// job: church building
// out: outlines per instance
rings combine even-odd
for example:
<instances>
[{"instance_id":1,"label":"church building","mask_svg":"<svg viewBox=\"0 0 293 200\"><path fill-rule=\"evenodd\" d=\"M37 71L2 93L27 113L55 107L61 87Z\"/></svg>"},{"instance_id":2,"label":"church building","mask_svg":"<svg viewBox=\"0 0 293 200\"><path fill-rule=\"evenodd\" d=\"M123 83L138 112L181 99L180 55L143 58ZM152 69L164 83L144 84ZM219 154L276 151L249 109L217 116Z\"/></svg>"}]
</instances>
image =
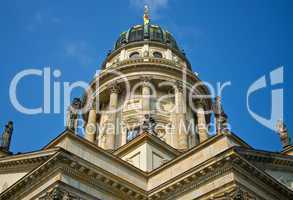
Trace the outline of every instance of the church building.
<instances>
[{"instance_id":1,"label":"church building","mask_svg":"<svg viewBox=\"0 0 293 200\"><path fill-rule=\"evenodd\" d=\"M14 154L9 150L13 131L13 123L9 121L3 132L0 145L0 200L6 200L202 200L293 200L293 149L286 126L280 121L277 126L283 148L282 152L272 152L254 149L230 130L227 115L224 111L220 97L212 98L209 89L192 70L191 64L171 33L160 26L151 23L148 8L145 6L144 23L131 27L126 31L121 33L112 51L109 52L102 65L100 73L95 75L83 97L74 99L68 110L65 130L43 148L33 152ZM84 136L77 134L80 119L83 123ZM215 122L215 134L210 133L208 125Z\"/></svg>"}]
</instances>

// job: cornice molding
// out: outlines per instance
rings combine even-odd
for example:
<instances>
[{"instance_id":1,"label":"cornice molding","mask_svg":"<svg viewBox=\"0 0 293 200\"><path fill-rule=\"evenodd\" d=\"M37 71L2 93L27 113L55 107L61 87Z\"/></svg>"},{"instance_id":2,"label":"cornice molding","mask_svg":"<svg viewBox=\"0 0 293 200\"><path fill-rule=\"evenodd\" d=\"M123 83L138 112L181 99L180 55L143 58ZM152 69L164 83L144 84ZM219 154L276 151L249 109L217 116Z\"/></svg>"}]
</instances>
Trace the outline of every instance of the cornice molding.
<instances>
[{"instance_id":1,"label":"cornice molding","mask_svg":"<svg viewBox=\"0 0 293 200\"><path fill-rule=\"evenodd\" d=\"M77 177L80 180L84 180L85 183L93 185L96 187L101 186L107 191L111 192L116 191L116 194L119 190L121 195L122 194L132 198L137 197L142 198L140 199L146 198L145 191L132 184L127 182L119 177L115 176L88 162L76 156L72 156L68 151L63 150L59 152L45 163L18 181L2 193L0 195L0 199L14 199L14 197L19 196L26 193L33 185L37 185L43 179L52 177L52 173L56 173L58 171L62 173Z\"/></svg>"},{"instance_id":2,"label":"cornice molding","mask_svg":"<svg viewBox=\"0 0 293 200\"><path fill-rule=\"evenodd\" d=\"M231 172L231 173L244 171L249 175L249 179L254 179L258 182L262 182L263 185L269 185L272 190L270 191L277 191L281 194L289 198L293 198L293 191L281 184L276 180L254 166L241 157L237 152L236 154L235 148L232 148L223 153L222 152L222 156L218 155L224 159L216 161L213 157L209 162L205 163L203 168L199 168L200 166L190 169L189 176L187 172L177 177L175 177L164 184L159 186L155 188L149 192L150 197L155 200L164 199L173 199L179 195L198 187L202 184L221 176L227 173ZM268 190L267 188L263 188L264 192ZM207 164L212 161L211 165Z\"/></svg>"},{"instance_id":3,"label":"cornice molding","mask_svg":"<svg viewBox=\"0 0 293 200\"><path fill-rule=\"evenodd\" d=\"M227 151L229 152L225 152L221 159L214 158L202 164L197 166L178 176L173 178L172 179L148 192L151 199L157 200L162 199L173 199L176 197L181 195L186 192L199 187L204 184L216 178L224 175L232 171L232 165L229 165L235 157L232 150Z\"/></svg>"},{"instance_id":4,"label":"cornice molding","mask_svg":"<svg viewBox=\"0 0 293 200\"><path fill-rule=\"evenodd\" d=\"M32 166L34 166L46 161L47 160L57 152L59 148L53 148L55 149L51 149L43 151L33 152L29 153L21 154L10 156L0 160L0 171L5 170L11 170L19 168L21 165L22 169L24 168L29 168Z\"/></svg>"},{"instance_id":5,"label":"cornice molding","mask_svg":"<svg viewBox=\"0 0 293 200\"><path fill-rule=\"evenodd\" d=\"M93 188L102 186L105 191L112 192L129 199L150 199L155 200L164 199L172 199L186 192L199 187L202 185L228 173L233 173L235 169L238 172L244 171L249 175L251 179L255 179L264 183L264 184L276 189L281 194L289 198L293 198L293 192L288 189L266 174L258 169L243 158L232 148L213 158L208 161L197 166L172 179L148 192L148 191L141 189L119 177L116 176L94 165L83 159L73 155L65 150L61 150L42 165L28 174L10 187L0 195L0 198L5 199L12 199L15 197L21 197L21 194L26 194L32 187L36 187L44 180L52 177L52 173L62 173L70 176L82 181L86 184L90 184Z\"/></svg>"},{"instance_id":6,"label":"cornice molding","mask_svg":"<svg viewBox=\"0 0 293 200\"><path fill-rule=\"evenodd\" d=\"M267 186L263 189L271 192L275 190L276 191L285 196L289 197L289 199L293 199L293 191L288 188L277 180L268 174L264 171L258 168L235 151L235 153L237 156L237 158L233 160L233 170L251 179L255 179L259 182L260 180L264 186L265 185ZM266 187L270 186L271 190ZM245 171L246 175L243 173Z\"/></svg>"},{"instance_id":7,"label":"cornice molding","mask_svg":"<svg viewBox=\"0 0 293 200\"><path fill-rule=\"evenodd\" d=\"M283 154L292 153L293 151L293 145L288 145L290 146L285 147L282 151ZM293 153L291 156L293 157Z\"/></svg>"},{"instance_id":8,"label":"cornice molding","mask_svg":"<svg viewBox=\"0 0 293 200\"><path fill-rule=\"evenodd\" d=\"M253 162L262 163L272 164L278 166L280 166L293 167L293 156L281 154L281 153L272 152L266 151L262 151L251 149L247 149L239 147L235 148L235 149L237 153L238 153L246 159Z\"/></svg>"},{"instance_id":9,"label":"cornice molding","mask_svg":"<svg viewBox=\"0 0 293 200\"><path fill-rule=\"evenodd\" d=\"M56 145L66 137L70 137L71 139L75 140L88 147L88 148L100 153L101 153L105 156L118 162L128 167L138 174L144 177L147 177L147 173L137 168L120 158L112 154L111 152L107 151L91 142L79 136L78 136L71 132L64 132L58 136L52 141L47 145L43 148L45 149L49 149L56 146L54 145ZM64 151L66 151L65 149Z\"/></svg>"}]
</instances>

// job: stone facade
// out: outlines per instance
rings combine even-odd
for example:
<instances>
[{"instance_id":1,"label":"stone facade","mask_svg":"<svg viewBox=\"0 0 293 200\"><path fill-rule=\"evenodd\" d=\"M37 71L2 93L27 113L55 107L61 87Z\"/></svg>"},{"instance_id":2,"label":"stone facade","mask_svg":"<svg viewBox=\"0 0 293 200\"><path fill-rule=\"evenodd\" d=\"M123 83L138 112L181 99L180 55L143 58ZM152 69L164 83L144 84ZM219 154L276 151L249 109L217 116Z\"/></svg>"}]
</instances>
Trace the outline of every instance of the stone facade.
<instances>
[{"instance_id":1,"label":"stone facade","mask_svg":"<svg viewBox=\"0 0 293 200\"><path fill-rule=\"evenodd\" d=\"M293 195L292 188L292 171L293 161L292 156L281 154L254 150L239 138L232 134L223 134L212 137L195 147L183 153L176 150L161 141L156 141L156 137L145 133L136 138L124 147L111 153L84 139L77 136L71 131L66 131L38 152L5 157L0 160L0 179L11 181L2 185L1 199L104 199L215 199L292 199ZM141 152L141 150L158 153L165 158L163 164L155 168L151 167L147 170L142 169L126 159L132 152ZM142 159L146 164L151 163L152 158L150 159L142 153ZM10 171L21 168L21 166L26 166L22 174ZM279 177L287 177L285 181Z\"/></svg>"}]
</instances>

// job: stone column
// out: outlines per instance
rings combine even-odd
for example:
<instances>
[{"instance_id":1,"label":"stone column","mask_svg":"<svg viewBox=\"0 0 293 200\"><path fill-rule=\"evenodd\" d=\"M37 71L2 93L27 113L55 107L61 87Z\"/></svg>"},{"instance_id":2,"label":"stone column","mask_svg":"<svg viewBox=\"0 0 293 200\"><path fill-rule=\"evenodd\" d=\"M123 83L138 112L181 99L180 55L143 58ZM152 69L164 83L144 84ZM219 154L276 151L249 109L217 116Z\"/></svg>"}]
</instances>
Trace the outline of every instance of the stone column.
<instances>
[{"instance_id":1,"label":"stone column","mask_svg":"<svg viewBox=\"0 0 293 200\"><path fill-rule=\"evenodd\" d=\"M176 116L176 130L177 148L180 149L187 149L188 147L188 143L187 139L188 134L186 131L186 101L184 91L183 84L178 82L177 85L177 87L175 89L175 96Z\"/></svg>"},{"instance_id":2,"label":"stone column","mask_svg":"<svg viewBox=\"0 0 293 200\"><path fill-rule=\"evenodd\" d=\"M115 147L115 141L117 125L117 110L116 110L118 106L118 95L119 89L117 84L114 84L110 86L110 93L109 110L107 126L105 136L106 137L105 142L105 149L114 149Z\"/></svg>"},{"instance_id":3,"label":"stone column","mask_svg":"<svg viewBox=\"0 0 293 200\"><path fill-rule=\"evenodd\" d=\"M204 141L209 138L207 127L205 116L204 106L201 101L197 102L196 108L197 120L197 126L199 137L199 139L200 143Z\"/></svg>"},{"instance_id":4,"label":"stone column","mask_svg":"<svg viewBox=\"0 0 293 200\"><path fill-rule=\"evenodd\" d=\"M96 110L94 106L93 105L89 112L88 117L88 121L86 127L85 135L85 139L86 139L91 142L95 142L96 138L97 128L96 114Z\"/></svg>"},{"instance_id":5,"label":"stone column","mask_svg":"<svg viewBox=\"0 0 293 200\"><path fill-rule=\"evenodd\" d=\"M151 108L151 97L150 99L151 94L151 90L150 85L151 87L150 80L148 77L144 77L142 88L142 105L143 115L148 114L150 114Z\"/></svg>"}]
</instances>

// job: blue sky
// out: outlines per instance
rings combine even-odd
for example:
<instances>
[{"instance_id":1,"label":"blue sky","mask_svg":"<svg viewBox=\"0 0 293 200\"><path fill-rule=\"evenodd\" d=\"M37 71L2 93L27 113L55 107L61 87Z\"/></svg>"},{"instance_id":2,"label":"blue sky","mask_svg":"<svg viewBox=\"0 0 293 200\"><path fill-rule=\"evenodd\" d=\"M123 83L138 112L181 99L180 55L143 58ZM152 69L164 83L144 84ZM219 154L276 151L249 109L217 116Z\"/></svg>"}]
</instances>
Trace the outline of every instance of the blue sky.
<instances>
[{"instance_id":1,"label":"blue sky","mask_svg":"<svg viewBox=\"0 0 293 200\"><path fill-rule=\"evenodd\" d=\"M284 84L280 86L284 89L284 100L285 120L290 131L293 119L290 113L293 109L290 99L293 99L292 89L293 81L290 76L293 72L292 46L293 42L293 17L292 10L293 2L289 0L255 0L251 1L239 0L184 0L180 1L170 0L153 0L139 1L135 0L79 1L64 0L58 1L40 0L2 0L0 4L0 73L0 90L1 94L0 115L0 124L2 128L8 120L14 120L15 128L12 144L12 152L24 152L38 149L42 147L64 130L63 121L63 114L50 114L28 115L19 113L12 105L9 98L9 85L14 76L22 70L27 68L42 69L49 66L53 69L61 69L62 77L51 80L61 82L90 81L104 59L107 52L111 49L120 33L133 25L142 23L142 9L144 2L149 2L152 12L152 22L160 25L173 33L179 44L185 51L192 65L193 70L199 73L200 78L211 83L231 81L232 85L225 90L223 96L223 102L225 110L229 116L233 131L255 148L273 151L279 151L281 147L279 139L276 133L258 123L248 112L246 106L246 91L255 80L280 66L284 66ZM38 77L33 77L22 81L17 90L18 97L25 106L33 108L42 105L43 99L42 79ZM253 110L263 116L269 118L271 106L271 87L256 93L251 100ZM81 91L76 90L73 95L79 95Z\"/></svg>"}]
</instances>

